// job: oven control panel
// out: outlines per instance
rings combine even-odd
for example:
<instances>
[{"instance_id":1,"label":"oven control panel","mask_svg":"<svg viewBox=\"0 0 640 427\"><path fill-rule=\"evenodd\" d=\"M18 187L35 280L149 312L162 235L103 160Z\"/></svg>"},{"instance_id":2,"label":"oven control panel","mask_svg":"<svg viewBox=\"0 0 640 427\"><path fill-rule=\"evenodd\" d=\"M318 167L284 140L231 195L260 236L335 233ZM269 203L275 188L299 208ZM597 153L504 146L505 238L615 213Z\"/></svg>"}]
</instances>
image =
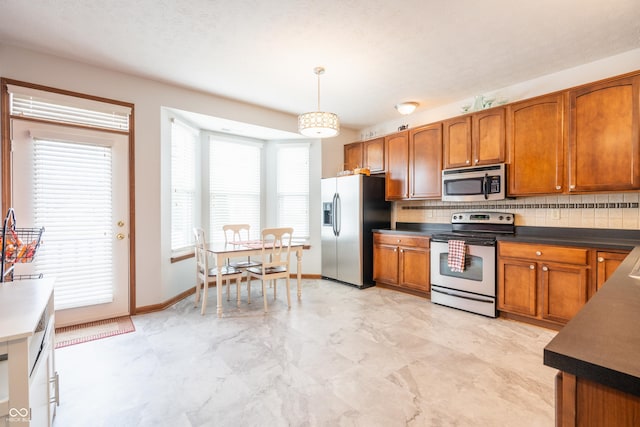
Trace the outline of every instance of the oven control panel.
<instances>
[{"instance_id":1,"label":"oven control panel","mask_svg":"<svg viewBox=\"0 0 640 427\"><path fill-rule=\"evenodd\" d=\"M511 213L501 212L459 212L454 214L453 212L451 222L453 224L498 224L513 225L515 215Z\"/></svg>"}]
</instances>

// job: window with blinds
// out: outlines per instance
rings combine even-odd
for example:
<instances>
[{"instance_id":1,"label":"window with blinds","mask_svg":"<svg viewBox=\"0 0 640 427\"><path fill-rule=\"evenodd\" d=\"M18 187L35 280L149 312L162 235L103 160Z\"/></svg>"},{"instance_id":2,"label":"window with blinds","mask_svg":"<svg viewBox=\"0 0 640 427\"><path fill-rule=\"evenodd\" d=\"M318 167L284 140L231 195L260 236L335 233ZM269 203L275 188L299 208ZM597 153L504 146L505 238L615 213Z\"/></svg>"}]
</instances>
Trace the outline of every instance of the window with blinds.
<instances>
[{"instance_id":1,"label":"window with blinds","mask_svg":"<svg viewBox=\"0 0 640 427\"><path fill-rule=\"evenodd\" d=\"M52 92L14 85L7 85L10 96L10 115L17 116L35 118L58 123L65 123L83 125L98 128L115 130L128 131L131 109L126 106Z\"/></svg>"},{"instance_id":2,"label":"window with blinds","mask_svg":"<svg viewBox=\"0 0 640 427\"><path fill-rule=\"evenodd\" d=\"M309 145L296 145L280 144L277 150L277 196L278 200L277 215L278 227L293 227L294 231L293 237L307 239L310 235L309 228Z\"/></svg>"},{"instance_id":3,"label":"window with blinds","mask_svg":"<svg viewBox=\"0 0 640 427\"><path fill-rule=\"evenodd\" d=\"M233 142L211 135L209 142L209 184L210 242L224 242L223 225L228 224L247 223L251 228L251 238L258 239L261 228L261 145L257 143Z\"/></svg>"},{"instance_id":4,"label":"window with blinds","mask_svg":"<svg viewBox=\"0 0 640 427\"><path fill-rule=\"evenodd\" d=\"M33 148L33 190L34 218L36 224L47 224L44 244L34 262L36 270L56 279L55 292L55 310L112 302L113 298L113 274L112 243L113 228L112 197L112 148L108 146L34 139Z\"/></svg>"},{"instance_id":5,"label":"window with blinds","mask_svg":"<svg viewBox=\"0 0 640 427\"><path fill-rule=\"evenodd\" d=\"M191 249L194 243L193 230L195 217L196 195L196 154L198 138L198 131L176 120L172 120L171 129L171 249L173 253L184 252Z\"/></svg>"}]
</instances>

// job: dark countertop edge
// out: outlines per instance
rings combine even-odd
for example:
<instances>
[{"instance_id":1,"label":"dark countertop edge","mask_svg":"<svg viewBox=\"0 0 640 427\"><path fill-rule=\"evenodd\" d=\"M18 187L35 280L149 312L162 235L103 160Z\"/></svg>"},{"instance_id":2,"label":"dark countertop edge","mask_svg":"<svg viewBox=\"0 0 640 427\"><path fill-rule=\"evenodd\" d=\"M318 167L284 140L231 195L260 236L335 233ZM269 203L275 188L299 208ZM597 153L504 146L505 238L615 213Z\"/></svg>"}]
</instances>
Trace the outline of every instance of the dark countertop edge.
<instances>
[{"instance_id":1,"label":"dark countertop edge","mask_svg":"<svg viewBox=\"0 0 640 427\"><path fill-rule=\"evenodd\" d=\"M577 377L587 379L595 382L633 395L640 396L640 382L638 377L611 369L606 368L599 365L558 353L545 348L543 355L543 361L544 365L555 368L559 370L576 376Z\"/></svg>"},{"instance_id":2,"label":"dark countertop edge","mask_svg":"<svg viewBox=\"0 0 640 427\"><path fill-rule=\"evenodd\" d=\"M633 395L640 396L640 302L640 281L628 276L640 256L640 245L631 252L605 284L544 348L544 365L590 380L594 381Z\"/></svg>"},{"instance_id":3,"label":"dark countertop edge","mask_svg":"<svg viewBox=\"0 0 640 427\"><path fill-rule=\"evenodd\" d=\"M574 246L589 246L599 248L620 249L631 250L635 247L640 245L640 230L571 228L551 227L516 226L515 235L498 235L498 241L510 241L526 243L552 244ZM395 229L376 229L375 232L395 234L413 234L430 236L431 234L451 231L451 225L440 223L397 223Z\"/></svg>"}]
</instances>

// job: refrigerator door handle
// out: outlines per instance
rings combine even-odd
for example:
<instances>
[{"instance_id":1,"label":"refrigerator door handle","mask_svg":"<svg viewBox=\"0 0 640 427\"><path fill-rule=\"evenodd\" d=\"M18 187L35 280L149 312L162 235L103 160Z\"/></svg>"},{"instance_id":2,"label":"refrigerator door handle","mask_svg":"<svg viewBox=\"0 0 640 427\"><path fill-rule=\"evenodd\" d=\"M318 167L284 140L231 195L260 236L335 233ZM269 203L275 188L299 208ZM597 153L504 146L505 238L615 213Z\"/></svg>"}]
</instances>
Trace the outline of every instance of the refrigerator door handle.
<instances>
[{"instance_id":1,"label":"refrigerator door handle","mask_svg":"<svg viewBox=\"0 0 640 427\"><path fill-rule=\"evenodd\" d=\"M336 236L338 235L338 227L336 213L336 207L338 204L338 193L333 193L333 203L331 203L331 227L333 231L333 235Z\"/></svg>"},{"instance_id":2,"label":"refrigerator door handle","mask_svg":"<svg viewBox=\"0 0 640 427\"><path fill-rule=\"evenodd\" d=\"M335 227L335 235L338 236L340 235L341 227L341 199L338 193L336 193L335 198L336 196L335 211L334 221Z\"/></svg>"}]
</instances>

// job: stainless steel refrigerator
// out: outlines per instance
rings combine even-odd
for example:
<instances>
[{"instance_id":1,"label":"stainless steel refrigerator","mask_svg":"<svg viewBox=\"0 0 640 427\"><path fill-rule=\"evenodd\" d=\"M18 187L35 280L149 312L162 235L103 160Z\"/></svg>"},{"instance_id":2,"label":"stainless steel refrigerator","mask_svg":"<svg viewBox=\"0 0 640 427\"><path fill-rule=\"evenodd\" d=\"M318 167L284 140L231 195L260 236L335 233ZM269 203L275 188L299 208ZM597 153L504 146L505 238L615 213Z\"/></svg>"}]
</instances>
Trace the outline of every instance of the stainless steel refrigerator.
<instances>
[{"instance_id":1,"label":"stainless steel refrigerator","mask_svg":"<svg viewBox=\"0 0 640 427\"><path fill-rule=\"evenodd\" d=\"M373 229L390 228L391 204L385 200L385 180L383 176L367 176L359 174L339 177L322 179L322 247L322 277L343 282L362 288L374 285L373 280Z\"/></svg>"}]
</instances>

